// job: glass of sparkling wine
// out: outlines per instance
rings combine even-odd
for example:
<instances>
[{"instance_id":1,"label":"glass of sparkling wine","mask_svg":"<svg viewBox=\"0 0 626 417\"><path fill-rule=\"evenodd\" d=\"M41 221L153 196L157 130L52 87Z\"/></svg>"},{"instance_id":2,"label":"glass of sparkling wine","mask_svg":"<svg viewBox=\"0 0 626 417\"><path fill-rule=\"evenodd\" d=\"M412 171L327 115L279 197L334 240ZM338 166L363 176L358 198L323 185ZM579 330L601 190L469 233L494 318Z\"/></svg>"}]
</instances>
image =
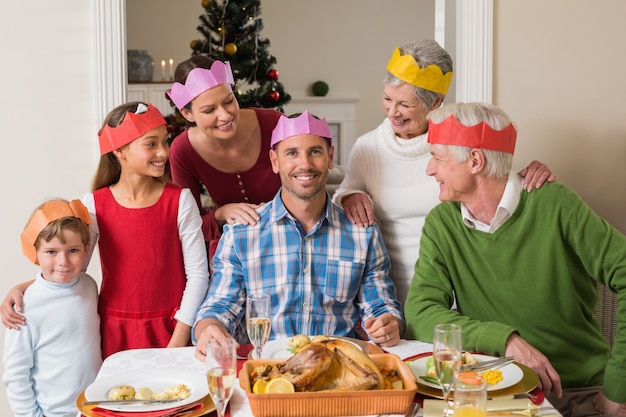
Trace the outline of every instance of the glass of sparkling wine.
<instances>
[{"instance_id":1,"label":"glass of sparkling wine","mask_svg":"<svg viewBox=\"0 0 626 417\"><path fill-rule=\"evenodd\" d=\"M249 339L254 348L252 355L252 359L260 359L263 347L269 338L271 326L270 315L270 297L266 294L252 294L247 296L246 305L246 326Z\"/></svg>"},{"instance_id":2,"label":"glass of sparkling wine","mask_svg":"<svg viewBox=\"0 0 626 417\"><path fill-rule=\"evenodd\" d=\"M207 344L205 366L207 377L209 392L217 410L217 417L224 417L225 411L228 403L231 397L236 380L236 363L237 359L236 350L236 343L234 339L230 338L221 338L219 339L211 339Z\"/></svg>"},{"instance_id":3,"label":"glass of sparkling wine","mask_svg":"<svg viewBox=\"0 0 626 417\"><path fill-rule=\"evenodd\" d=\"M433 347L433 355L438 381L441 386L443 395L443 416L447 417L451 415L449 404L449 396L451 387L454 383L460 369L461 364L462 350L461 327L454 324L440 324L435 326L434 330Z\"/></svg>"}]
</instances>

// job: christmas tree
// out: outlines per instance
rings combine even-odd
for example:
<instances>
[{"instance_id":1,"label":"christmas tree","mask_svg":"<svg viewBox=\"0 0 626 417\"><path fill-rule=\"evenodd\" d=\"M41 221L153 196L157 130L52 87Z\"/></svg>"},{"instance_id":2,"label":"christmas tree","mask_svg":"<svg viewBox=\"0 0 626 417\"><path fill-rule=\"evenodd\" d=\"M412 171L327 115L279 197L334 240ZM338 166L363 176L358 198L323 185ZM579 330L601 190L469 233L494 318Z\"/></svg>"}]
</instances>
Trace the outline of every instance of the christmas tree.
<instances>
[{"instance_id":1,"label":"christmas tree","mask_svg":"<svg viewBox=\"0 0 626 417\"><path fill-rule=\"evenodd\" d=\"M199 18L201 22L197 29L203 35L204 39L193 40L190 45L193 51L192 55L204 54L216 60L226 61L230 62L236 84L234 91L241 107L253 107L276 108L282 112L282 106L288 103L292 97L284 91L282 84L278 80L279 73L274 67L277 61L268 51L270 44L269 40L261 37L260 33L263 28L263 24L260 18L260 0L202 0L202 7L206 10Z\"/></svg>"}]
</instances>

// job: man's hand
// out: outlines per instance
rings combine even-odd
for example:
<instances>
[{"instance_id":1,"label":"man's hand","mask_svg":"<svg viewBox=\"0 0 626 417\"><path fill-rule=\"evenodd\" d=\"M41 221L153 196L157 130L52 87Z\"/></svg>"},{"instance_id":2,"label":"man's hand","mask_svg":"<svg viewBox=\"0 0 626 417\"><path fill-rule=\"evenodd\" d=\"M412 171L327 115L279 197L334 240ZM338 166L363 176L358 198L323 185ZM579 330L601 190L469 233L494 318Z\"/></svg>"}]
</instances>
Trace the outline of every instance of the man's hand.
<instances>
[{"instance_id":1,"label":"man's hand","mask_svg":"<svg viewBox=\"0 0 626 417\"><path fill-rule=\"evenodd\" d=\"M593 400L596 410L605 415L611 415L626 416L626 404L620 404L612 401L606 398L602 392L600 392L595 396Z\"/></svg>"},{"instance_id":2,"label":"man's hand","mask_svg":"<svg viewBox=\"0 0 626 417\"><path fill-rule=\"evenodd\" d=\"M517 361L533 369L539 375L540 381L539 385L546 397L553 391L557 398L561 398L563 393L559 375L553 367L547 357L517 334L513 332L509 337L506 344L505 356L514 356Z\"/></svg>"},{"instance_id":3,"label":"man's hand","mask_svg":"<svg viewBox=\"0 0 626 417\"><path fill-rule=\"evenodd\" d=\"M361 192L359 193L352 194L342 199L341 204L348 218L351 222L360 226L361 227L366 227L375 223L375 217L372 203L367 194Z\"/></svg>"},{"instance_id":4,"label":"man's hand","mask_svg":"<svg viewBox=\"0 0 626 417\"><path fill-rule=\"evenodd\" d=\"M519 171L518 175L524 178L523 183L523 188L529 192L536 188L540 188L546 181L551 182L555 181L555 176L546 165L538 161L532 161L529 166Z\"/></svg>"},{"instance_id":5,"label":"man's hand","mask_svg":"<svg viewBox=\"0 0 626 417\"><path fill-rule=\"evenodd\" d=\"M363 327L369 336L371 341L379 345L387 347L396 345L400 340L401 334L403 330L401 321L390 313L385 313L378 317L366 319L363 323Z\"/></svg>"},{"instance_id":6,"label":"man's hand","mask_svg":"<svg viewBox=\"0 0 626 417\"><path fill-rule=\"evenodd\" d=\"M196 342L195 357L204 362L206 357L206 352L207 342L212 339L231 338L232 337L223 324L217 320L212 318L208 318L200 321L196 324L194 332L195 332L197 343ZM236 348L240 348L238 344Z\"/></svg>"}]
</instances>

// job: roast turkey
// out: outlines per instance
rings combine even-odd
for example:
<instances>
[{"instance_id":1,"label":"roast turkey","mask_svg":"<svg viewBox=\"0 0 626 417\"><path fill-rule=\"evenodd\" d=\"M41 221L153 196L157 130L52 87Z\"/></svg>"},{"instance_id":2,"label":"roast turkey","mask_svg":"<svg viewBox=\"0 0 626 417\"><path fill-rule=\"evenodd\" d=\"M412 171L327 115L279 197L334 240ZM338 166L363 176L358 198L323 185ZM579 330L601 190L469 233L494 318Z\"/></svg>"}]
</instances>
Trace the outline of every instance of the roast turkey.
<instances>
[{"instance_id":1,"label":"roast turkey","mask_svg":"<svg viewBox=\"0 0 626 417\"><path fill-rule=\"evenodd\" d=\"M369 356L353 344L339 339L332 339L308 344L289 359L276 365L256 367L252 375L252 385L258 379L271 379L280 377L291 381L297 392L316 391L344 391L382 389L384 385L383 377L379 369Z\"/></svg>"}]
</instances>

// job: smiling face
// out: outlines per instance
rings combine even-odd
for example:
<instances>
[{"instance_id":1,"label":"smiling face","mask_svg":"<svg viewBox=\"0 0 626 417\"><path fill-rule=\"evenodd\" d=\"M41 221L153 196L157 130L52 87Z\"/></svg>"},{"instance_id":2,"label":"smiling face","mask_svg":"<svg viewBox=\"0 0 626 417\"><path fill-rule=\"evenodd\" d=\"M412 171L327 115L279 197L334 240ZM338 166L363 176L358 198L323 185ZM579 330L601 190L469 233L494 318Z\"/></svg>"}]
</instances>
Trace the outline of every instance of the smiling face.
<instances>
[{"instance_id":1,"label":"smiling face","mask_svg":"<svg viewBox=\"0 0 626 417\"><path fill-rule=\"evenodd\" d=\"M428 163L426 170L427 175L433 176L439 184L439 199L442 201L455 201L464 202L469 195L471 195L475 187L474 177L471 170L471 159L465 162L459 162L445 146L435 146L431 145L431 157Z\"/></svg>"},{"instance_id":2,"label":"smiling face","mask_svg":"<svg viewBox=\"0 0 626 417\"><path fill-rule=\"evenodd\" d=\"M275 149L269 151L274 172L280 175L283 191L283 199L290 198L301 200L311 200L320 196L325 199L325 186L329 171L333 166L334 147L329 145L326 139L316 135L306 134L291 137L283 140L276 145Z\"/></svg>"},{"instance_id":3,"label":"smiling face","mask_svg":"<svg viewBox=\"0 0 626 417\"><path fill-rule=\"evenodd\" d=\"M81 271L85 259L87 255L87 247L83 244L80 232L66 229L61 232L63 237L64 243L56 236L52 237L47 243L44 239L40 239L39 246L37 250L37 260L41 268L43 276L47 281L59 283L66 283L72 281Z\"/></svg>"},{"instance_id":4,"label":"smiling face","mask_svg":"<svg viewBox=\"0 0 626 417\"><path fill-rule=\"evenodd\" d=\"M180 113L189 121L195 123L198 129L208 136L220 139L231 139L236 133L239 120L239 105L229 84L221 84L203 92L194 99L191 103L191 111L184 107Z\"/></svg>"},{"instance_id":5,"label":"smiling face","mask_svg":"<svg viewBox=\"0 0 626 417\"><path fill-rule=\"evenodd\" d=\"M166 126L159 126L114 152L123 167L122 172L126 174L138 174L153 177L162 177L165 173L166 164L169 154L168 134Z\"/></svg>"},{"instance_id":6,"label":"smiling face","mask_svg":"<svg viewBox=\"0 0 626 417\"><path fill-rule=\"evenodd\" d=\"M415 87L407 83L403 83L397 86L385 85L383 93L383 107L389 120L390 120L394 133L401 138L408 139L418 136L426 132L428 128L428 123L426 117L427 111L423 103L416 98Z\"/></svg>"}]
</instances>

